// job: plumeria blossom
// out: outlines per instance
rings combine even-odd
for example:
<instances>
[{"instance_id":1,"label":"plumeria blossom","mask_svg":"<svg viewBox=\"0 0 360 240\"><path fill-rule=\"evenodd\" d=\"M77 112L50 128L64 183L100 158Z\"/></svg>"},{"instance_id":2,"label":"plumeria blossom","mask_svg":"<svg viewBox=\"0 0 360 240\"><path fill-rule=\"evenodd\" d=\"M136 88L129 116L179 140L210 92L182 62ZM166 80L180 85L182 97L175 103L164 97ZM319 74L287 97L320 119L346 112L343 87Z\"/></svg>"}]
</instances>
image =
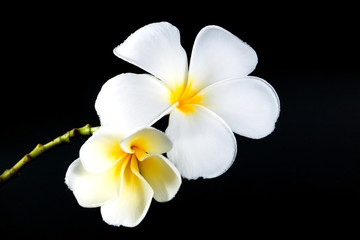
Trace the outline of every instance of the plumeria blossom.
<instances>
[{"instance_id":1,"label":"plumeria blossom","mask_svg":"<svg viewBox=\"0 0 360 240\"><path fill-rule=\"evenodd\" d=\"M178 190L181 184L181 178L180 174L173 164L161 154L170 150L172 146L171 142L165 134L160 131L153 128L142 128L135 131L128 135L122 126L114 125L107 125L99 128L84 144L80 150L80 158L74 161L69 167L66 174L65 181L74 194L80 206L91 208L96 207L101 207L101 213L104 221L111 225L133 227L140 223L148 211L152 198L160 202L168 201L174 197Z\"/></svg>"},{"instance_id":2,"label":"plumeria blossom","mask_svg":"<svg viewBox=\"0 0 360 240\"><path fill-rule=\"evenodd\" d=\"M168 158L172 161L179 170L183 177L190 179L195 179L199 177L210 178L217 177L226 171L234 161L237 150L237 144L233 132L246 137L257 139L267 136L273 131L280 111L280 105L278 97L272 86L264 80L258 77L248 76L255 68L258 60L256 53L250 46L228 31L218 26L207 26L198 33L193 46L189 67L186 53L180 42L180 34L178 29L169 23L163 22L146 25L129 36L124 42L114 49L114 54L120 58L137 66L150 74L134 74L130 73L118 75L104 84L98 96L95 106L103 126L110 123L127 124L130 116L133 120L130 127L136 127L150 125L165 115L170 114L166 133L173 143L173 147L167 154Z\"/></svg>"}]
</instances>

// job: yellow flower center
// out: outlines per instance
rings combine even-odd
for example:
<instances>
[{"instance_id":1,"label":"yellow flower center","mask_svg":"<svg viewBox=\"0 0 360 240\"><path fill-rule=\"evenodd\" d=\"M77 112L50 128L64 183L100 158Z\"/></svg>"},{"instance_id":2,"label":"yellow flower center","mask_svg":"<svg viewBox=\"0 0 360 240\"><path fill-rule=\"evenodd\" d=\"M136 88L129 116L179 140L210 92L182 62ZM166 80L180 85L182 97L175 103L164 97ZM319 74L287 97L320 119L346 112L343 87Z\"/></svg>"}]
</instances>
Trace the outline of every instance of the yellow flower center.
<instances>
[{"instance_id":1,"label":"yellow flower center","mask_svg":"<svg viewBox=\"0 0 360 240\"><path fill-rule=\"evenodd\" d=\"M131 145L130 148L132 151L132 153L125 152L118 144L117 149L117 151L122 153L119 158L121 159L113 166L117 168L117 171L113 172L116 174L113 176L117 178L120 173L120 175L125 174L131 174L133 173L129 170L131 169L139 173L140 172L138 166L139 159L141 159L144 155L148 154L143 150L135 145ZM130 164L129 166L127 165Z\"/></svg>"},{"instance_id":2,"label":"yellow flower center","mask_svg":"<svg viewBox=\"0 0 360 240\"><path fill-rule=\"evenodd\" d=\"M189 81L189 82L186 87L180 86L181 87L176 86L174 91L172 89L170 99L172 103L172 104L177 103L178 103L177 108L183 112L185 113L189 113L194 111L194 104L200 104L203 97L202 95L198 93L199 91L192 85L192 81Z\"/></svg>"}]
</instances>

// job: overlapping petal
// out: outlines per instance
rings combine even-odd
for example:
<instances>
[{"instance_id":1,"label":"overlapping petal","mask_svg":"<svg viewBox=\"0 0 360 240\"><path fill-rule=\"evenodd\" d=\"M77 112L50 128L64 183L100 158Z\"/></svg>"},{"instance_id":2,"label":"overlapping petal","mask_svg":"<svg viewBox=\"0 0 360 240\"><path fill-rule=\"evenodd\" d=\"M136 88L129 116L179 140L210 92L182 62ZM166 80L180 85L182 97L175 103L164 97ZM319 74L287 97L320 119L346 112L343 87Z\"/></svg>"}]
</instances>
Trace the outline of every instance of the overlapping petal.
<instances>
[{"instance_id":1,"label":"overlapping petal","mask_svg":"<svg viewBox=\"0 0 360 240\"><path fill-rule=\"evenodd\" d=\"M250 46L228 31L218 26L206 26L198 34L195 40L191 56L189 71L189 79L192 83L194 88L201 89L223 79L245 76L252 72L255 68L258 61L256 53Z\"/></svg>"},{"instance_id":2,"label":"overlapping petal","mask_svg":"<svg viewBox=\"0 0 360 240\"><path fill-rule=\"evenodd\" d=\"M119 142L123 137L125 132L121 125L110 125L106 126L103 126L94 133L83 145L80 149L80 159L84 168L88 171L92 173L101 173L106 171L116 164L126 153L120 147Z\"/></svg>"},{"instance_id":3,"label":"overlapping petal","mask_svg":"<svg viewBox=\"0 0 360 240\"><path fill-rule=\"evenodd\" d=\"M184 83L187 76L187 71L188 67L187 62L187 56L185 51L180 44L180 34L178 29L169 23L165 22L158 23L152 23L141 28L132 34L120 45L114 49L114 54L119 57L141 68L167 83L171 85L180 87Z\"/></svg>"},{"instance_id":4,"label":"overlapping petal","mask_svg":"<svg viewBox=\"0 0 360 240\"><path fill-rule=\"evenodd\" d=\"M198 105L193 105L193 111L186 113L176 108L171 112L169 120L169 125L166 132L173 144L172 150L168 152L168 158L173 162L180 172L183 177L190 179L195 179L199 177L208 178L217 177L226 171L232 164L235 158L237 149L236 140L231 130L228 126L219 116L202 106Z\"/></svg>"},{"instance_id":5,"label":"overlapping petal","mask_svg":"<svg viewBox=\"0 0 360 240\"><path fill-rule=\"evenodd\" d=\"M148 74L134 74L129 73L119 75L107 81L103 86L96 100L95 107L100 119L102 125L114 123L122 126L129 131L130 131L136 128L143 127L148 125L161 116L170 108L172 104L169 99L169 88L156 78Z\"/></svg>"},{"instance_id":6,"label":"overlapping petal","mask_svg":"<svg viewBox=\"0 0 360 240\"><path fill-rule=\"evenodd\" d=\"M276 92L271 85L261 78L247 76L230 80L225 80L214 84L204 89L199 93L202 97L201 104L214 112L222 118L230 127L237 134L251 138L258 139L266 136L274 130L276 121L279 115L280 109L280 102Z\"/></svg>"},{"instance_id":7,"label":"overlapping petal","mask_svg":"<svg viewBox=\"0 0 360 240\"><path fill-rule=\"evenodd\" d=\"M159 202L163 202L171 200L175 195L178 191L182 182L180 174L176 168L168 159L161 155L157 154L155 155L151 155L142 160L139 164L139 168L142 175L150 185L154 191L154 199Z\"/></svg>"},{"instance_id":8,"label":"overlapping petal","mask_svg":"<svg viewBox=\"0 0 360 240\"><path fill-rule=\"evenodd\" d=\"M137 153L137 151L147 154L157 154L164 153L168 151L172 148L172 144L168 137L162 132L154 128L150 127L148 128L142 128L132 133L125 137L120 143L120 147L125 151L129 153ZM140 161L142 160L137 154Z\"/></svg>"},{"instance_id":9,"label":"overlapping petal","mask_svg":"<svg viewBox=\"0 0 360 240\"><path fill-rule=\"evenodd\" d=\"M140 174L138 169L136 155L132 155L131 161L130 159L128 163L123 164L123 167L121 176L123 176L121 183L120 191L119 195L106 204L101 207L101 213L104 221L111 225L119 226L121 225L129 227L133 227L139 224L146 214L150 206L151 201L153 196L153 191L149 184L146 181Z\"/></svg>"},{"instance_id":10,"label":"overlapping petal","mask_svg":"<svg viewBox=\"0 0 360 240\"><path fill-rule=\"evenodd\" d=\"M85 207L97 207L101 206L118 194L120 186L120 172L117 166L115 166L104 172L99 174L94 174L87 171L82 165L81 161L77 159L70 165L66 173L65 182L68 186L73 192L80 206Z\"/></svg>"}]
</instances>

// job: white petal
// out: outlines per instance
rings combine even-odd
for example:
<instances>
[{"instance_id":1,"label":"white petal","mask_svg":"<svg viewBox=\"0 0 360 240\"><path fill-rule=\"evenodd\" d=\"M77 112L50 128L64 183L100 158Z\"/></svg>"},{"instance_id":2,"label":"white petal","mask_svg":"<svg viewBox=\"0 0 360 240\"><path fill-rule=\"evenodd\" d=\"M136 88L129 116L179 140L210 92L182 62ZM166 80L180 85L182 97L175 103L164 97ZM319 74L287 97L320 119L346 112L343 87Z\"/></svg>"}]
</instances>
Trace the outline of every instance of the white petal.
<instances>
[{"instance_id":1,"label":"white petal","mask_svg":"<svg viewBox=\"0 0 360 240\"><path fill-rule=\"evenodd\" d=\"M250 46L228 31L218 26L207 26L200 31L196 38L193 48L190 62L189 73L189 78L192 83L194 88L201 89L223 79L245 76L252 72L255 68L258 60L256 53Z\"/></svg>"},{"instance_id":2,"label":"white petal","mask_svg":"<svg viewBox=\"0 0 360 240\"><path fill-rule=\"evenodd\" d=\"M180 34L178 29L169 23L165 22L160 22L147 25L141 28L132 34L120 45L114 49L114 54L120 58L137 66L152 74L158 78L174 86L184 84L187 74L187 56L185 51L180 44Z\"/></svg>"},{"instance_id":3,"label":"white petal","mask_svg":"<svg viewBox=\"0 0 360 240\"><path fill-rule=\"evenodd\" d=\"M80 149L80 158L83 165L86 170L92 173L100 173L105 171L109 169L122 157L127 154L120 147L120 142L124 135L124 130L120 128L122 126L116 125L106 125L108 126L103 126L96 131L94 133L83 145Z\"/></svg>"},{"instance_id":4,"label":"white petal","mask_svg":"<svg viewBox=\"0 0 360 240\"><path fill-rule=\"evenodd\" d=\"M171 200L179 190L181 183L181 178L180 174L176 168L168 159L161 155L151 155L139 162L139 168L142 175L150 185L154 192L154 199L159 202L163 202Z\"/></svg>"},{"instance_id":5,"label":"white petal","mask_svg":"<svg viewBox=\"0 0 360 240\"><path fill-rule=\"evenodd\" d=\"M168 151L172 148L172 144L168 137L162 132L152 127L142 128L130 134L123 139L120 144L121 148L125 151L129 153L133 153L139 150L148 154L157 154L164 153Z\"/></svg>"},{"instance_id":6,"label":"white petal","mask_svg":"<svg viewBox=\"0 0 360 240\"><path fill-rule=\"evenodd\" d=\"M134 74L128 73L119 75L111 79L104 84L96 100L95 107L100 118L102 126L103 125L114 123L122 126L130 131L135 128L147 126L160 116L171 106L169 89L159 80L148 74Z\"/></svg>"},{"instance_id":7,"label":"white petal","mask_svg":"<svg viewBox=\"0 0 360 240\"><path fill-rule=\"evenodd\" d=\"M166 133L173 143L173 149L167 153L168 159L174 163L183 177L190 179L195 179L199 177L210 178L217 177L226 171L232 164L235 158L237 149L236 140L231 130L223 120L211 111L199 105L194 105L193 112L184 113L177 108L172 111L170 115L169 124Z\"/></svg>"},{"instance_id":8,"label":"white petal","mask_svg":"<svg viewBox=\"0 0 360 240\"><path fill-rule=\"evenodd\" d=\"M117 195L118 191L120 187L120 180L117 165L107 171L103 173L99 174L94 174L87 171L85 169L82 165L80 160L78 158L70 165L66 173L65 182L68 186L73 192L79 204L83 207L98 207L102 205Z\"/></svg>"},{"instance_id":9,"label":"white petal","mask_svg":"<svg viewBox=\"0 0 360 240\"><path fill-rule=\"evenodd\" d=\"M115 198L111 201L101 207L101 213L104 221L111 225L119 226L121 225L129 227L133 227L139 224L145 216L150 206L151 201L153 196L153 192L150 186L138 172L136 164L137 160L134 156L131 160L131 163L126 164L126 168L123 172L123 180L120 188L120 192L119 196Z\"/></svg>"},{"instance_id":10,"label":"white petal","mask_svg":"<svg viewBox=\"0 0 360 240\"><path fill-rule=\"evenodd\" d=\"M220 116L230 127L234 132L240 135L256 139L264 137L271 133L275 127L275 123L279 115L280 109L280 104L279 99L275 91L269 83L262 79L254 77L245 77L241 78L222 81L210 86L199 93L203 96L201 104L208 108Z\"/></svg>"}]
</instances>

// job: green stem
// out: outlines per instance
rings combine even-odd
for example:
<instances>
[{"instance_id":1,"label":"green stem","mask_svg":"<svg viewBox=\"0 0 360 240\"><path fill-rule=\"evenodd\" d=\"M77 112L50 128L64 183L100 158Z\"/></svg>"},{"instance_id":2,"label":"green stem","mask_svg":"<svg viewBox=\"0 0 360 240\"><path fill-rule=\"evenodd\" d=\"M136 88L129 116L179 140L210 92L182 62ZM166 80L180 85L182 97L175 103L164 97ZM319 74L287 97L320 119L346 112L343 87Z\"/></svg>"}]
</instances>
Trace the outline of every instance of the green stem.
<instances>
[{"instance_id":1,"label":"green stem","mask_svg":"<svg viewBox=\"0 0 360 240\"><path fill-rule=\"evenodd\" d=\"M91 127L89 123L83 127L79 128L75 128L56 138L50 142L44 145L40 144L37 145L31 152L27 154L18 161L12 168L8 169L5 170L0 176L0 183L6 182L7 181L11 179L14 175L18 173L21 168L27 163L39 156L45 152L63 143L70 143L70 138L72 138L78 135L87 136L88 136L92 135L94 131L95 131L100 127Z\"/></svg>"}]
</instances>

